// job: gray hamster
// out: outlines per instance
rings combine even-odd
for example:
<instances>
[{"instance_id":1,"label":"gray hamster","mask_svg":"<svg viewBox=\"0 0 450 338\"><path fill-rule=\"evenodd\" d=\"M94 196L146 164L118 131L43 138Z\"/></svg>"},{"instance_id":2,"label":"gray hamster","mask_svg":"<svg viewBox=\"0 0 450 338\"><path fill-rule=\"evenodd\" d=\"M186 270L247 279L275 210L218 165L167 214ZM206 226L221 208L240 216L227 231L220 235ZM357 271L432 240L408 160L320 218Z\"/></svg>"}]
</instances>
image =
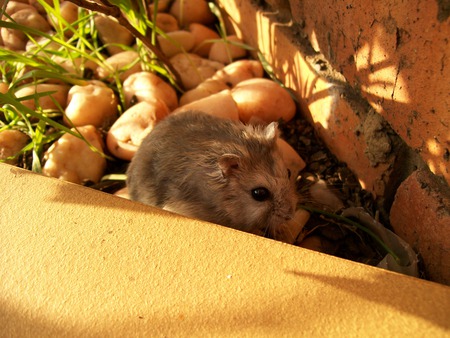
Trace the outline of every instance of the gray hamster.
<instances>
[{"instance_id":1,"label":"gray hamster","mask_svg":"<svg viewBox=\"0 0 450 338\"><path fill-rule=\"evenodd\" d=\"M276 143L278 135L277 123L272 123L265 127L246 125L240 122L219 118L197 111L190 111L170 115L159 123L143 141L133 158L127 171L127 184L131 199L181 214L252 233L264 234L271 237L277 226L292 218L296 209L297 197L294 184L290 180L290 173L283 161Z\"/></svg>"}]
</instances>

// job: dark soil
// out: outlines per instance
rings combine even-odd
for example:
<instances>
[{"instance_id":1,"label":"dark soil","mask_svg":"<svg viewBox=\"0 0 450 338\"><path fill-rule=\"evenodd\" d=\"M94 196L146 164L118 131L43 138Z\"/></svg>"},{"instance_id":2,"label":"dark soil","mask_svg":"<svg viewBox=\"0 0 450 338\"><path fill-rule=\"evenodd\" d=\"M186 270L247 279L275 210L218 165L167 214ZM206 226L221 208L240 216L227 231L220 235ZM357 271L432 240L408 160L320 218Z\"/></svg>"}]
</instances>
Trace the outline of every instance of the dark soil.
<instances>
[{"instance_id":1,"label":"dark soil","mask_svg":"<svg viewBox=\"0 0 450 338\"><path fill-rule=\"evenodd\" d=\"M298 115L292 121L279 124L283 137L299 154L306 163L306 167L300 174L297 181L298 191L303 200L302 204L314 206L317 210L324 208L310 197L308 191L312 183L320 179L326 182L328 188L342 201L344 208L351 207L361 207L374 218L377 213L376 204L371 194L363 189L355 176L345 163L339 162L322 141L316 135L313 127L303 118ZM368 235L360 230L349 226L336 219L313 213L295 245L303 246L346 259L376 266L385 254ZM315 238L313 247L310 246L308 238Z\"/></svg>"}]
</instances>

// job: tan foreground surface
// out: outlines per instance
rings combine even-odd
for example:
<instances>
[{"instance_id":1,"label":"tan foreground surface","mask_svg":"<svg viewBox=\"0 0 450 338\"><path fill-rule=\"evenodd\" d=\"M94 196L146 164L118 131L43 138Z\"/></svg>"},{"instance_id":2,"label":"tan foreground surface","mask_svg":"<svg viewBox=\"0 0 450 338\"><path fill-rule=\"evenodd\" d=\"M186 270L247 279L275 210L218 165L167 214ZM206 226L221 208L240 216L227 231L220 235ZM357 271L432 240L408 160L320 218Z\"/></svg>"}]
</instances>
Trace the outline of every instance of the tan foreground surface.
<instances>
[{"instance_id":1,"label":"tan foreground surface","mask_svg":"<svg viewBox=\"0 0 450 338\"><path fill-rule=\"evenodd\" d=\"M396 274L214 225L184 218L83 187L44 177L0 163L0 279L0 337L89 336L159 337L190 336L383 336L420 336L437 337L450 336L450 287Z\"/></svg>"}]
</instances>

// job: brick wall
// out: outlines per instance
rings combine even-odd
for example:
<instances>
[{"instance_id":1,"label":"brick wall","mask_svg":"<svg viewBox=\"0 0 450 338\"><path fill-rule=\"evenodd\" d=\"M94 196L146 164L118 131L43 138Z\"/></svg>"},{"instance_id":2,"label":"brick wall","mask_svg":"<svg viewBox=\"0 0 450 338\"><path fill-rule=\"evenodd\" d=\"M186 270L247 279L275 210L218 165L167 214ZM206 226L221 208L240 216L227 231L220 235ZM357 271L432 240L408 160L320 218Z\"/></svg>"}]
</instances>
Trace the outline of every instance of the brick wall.
<instances>
[{"instance_id":1,"label":"brick wall","mask_svg":"<svg viewBox=\"0 0 450 338\"><path fill-rule=\"evenodd\" d=\"M450 11L448 1L392 1L382 0L377 2L308 0L274 0L262 1L240 0L231 1L219 0L217 2L227 16L229 25L249 44L258 49L272 66L277 77L296 93L302 114L309 120L334 154L354 171L363 187L372 192L386 212L394 229L422 254L430 279L450 285L450 93Z\"/></svg>"}]
</instances>

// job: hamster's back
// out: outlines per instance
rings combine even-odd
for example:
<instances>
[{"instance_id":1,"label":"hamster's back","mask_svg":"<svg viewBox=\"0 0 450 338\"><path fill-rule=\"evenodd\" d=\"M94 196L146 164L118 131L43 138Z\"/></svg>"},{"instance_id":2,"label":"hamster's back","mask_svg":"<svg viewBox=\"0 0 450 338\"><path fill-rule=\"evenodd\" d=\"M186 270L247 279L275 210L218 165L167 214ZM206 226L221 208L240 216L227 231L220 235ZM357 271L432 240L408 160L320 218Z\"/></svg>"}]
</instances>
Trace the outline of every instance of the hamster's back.
<instances>
[{"instance_id":1,"label":"hamster's back","mask_svg":"<svg viewBox=\"0 0 450 338\"><path fill-rule=\"evenodd\" d=\"M223 145L232 145L239 139L242 129L241 125L230 120L215 117L196 111L189 111L170 115L159 123L143 141L130 164L127 173L127 183L131 199L139 201L144 203L161 207L170 195L170 185L188 179L198 168L199 161L203 162L209 160L213 161L214 157L223 152Z\"/></svg>"}]
</instances>

